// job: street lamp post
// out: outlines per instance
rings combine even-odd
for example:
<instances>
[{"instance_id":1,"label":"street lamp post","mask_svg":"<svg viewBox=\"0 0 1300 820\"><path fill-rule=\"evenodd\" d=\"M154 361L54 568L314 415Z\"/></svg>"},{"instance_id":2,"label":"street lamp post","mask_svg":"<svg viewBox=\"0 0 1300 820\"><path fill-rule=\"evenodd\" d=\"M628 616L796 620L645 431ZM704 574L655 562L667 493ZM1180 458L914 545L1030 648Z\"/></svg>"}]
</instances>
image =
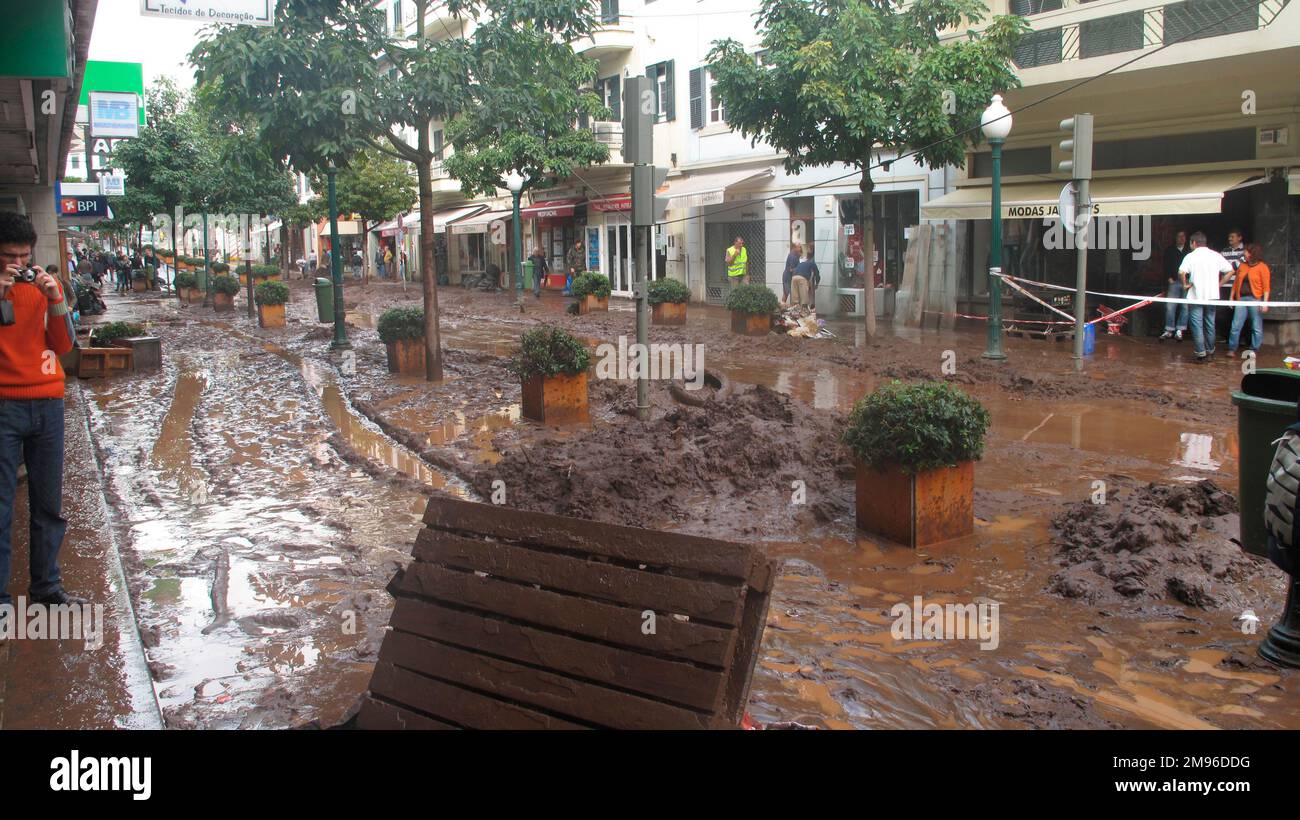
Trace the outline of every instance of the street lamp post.
<instances>
[{"instance_id":1,"label":"street lamp post","mask_svg":"<svg viewBox=\"0 0 1300 820\"><path fill-rule=\"evenodd\" d=\"M203 234L205 281L206 287L205 291L204 306L208 307L213 305L213 299L212 295L213 291L212 273L210 261L209 241L208 232L208 216L205 208L203 215Z\"/></svg>"},{"instance_id":2,"label":"street lamp post","mask_svg":"<svg viewBox=\"0 0 1300 820\"><path fill-rule=\"evenodd\" d=\"M343 300L343 284L338 225L338 214L336 188L336 168L334 162L330 160L327 168L328 190L328 201L331 249L331 274L333 282L334 304L334 337L329 348L333 350L351 349L345 330L345 312Z\"/></svg>"},{"instance_id":3,"label":"street lamp post","mask_svg":"<svg viewBox=\"0 0 1300 820\"><path fill-rule=\"evenodd\" d=\"M992 171L992 193L990 273L989 278L989 316L987 322L987 350L981 355L986 359L1001 361L1007 357L1003 351L1001 283L1003 239L1001 216L1001 169L1002 147L1012 128L1012 115L1003 103L1001 95L994 94L990 106L982 113L981 126L984 134L991 147Z\"/></svg>"},{"instance_id":4,"label":"street lamp post","mask_svg":"<svg viewBox=\"0 0 1300 820\"><path fill-rule=\"evenodd\" d=\"M513 258L513 265L517 294L517 303L522 308L524 301L521 248L522 242L522 232L520 208L520 197L527 178L516 169L512 169L505 175L505 182L512 195L513 201L513 235L514 239Z\"/></svg>"}]
</instances>

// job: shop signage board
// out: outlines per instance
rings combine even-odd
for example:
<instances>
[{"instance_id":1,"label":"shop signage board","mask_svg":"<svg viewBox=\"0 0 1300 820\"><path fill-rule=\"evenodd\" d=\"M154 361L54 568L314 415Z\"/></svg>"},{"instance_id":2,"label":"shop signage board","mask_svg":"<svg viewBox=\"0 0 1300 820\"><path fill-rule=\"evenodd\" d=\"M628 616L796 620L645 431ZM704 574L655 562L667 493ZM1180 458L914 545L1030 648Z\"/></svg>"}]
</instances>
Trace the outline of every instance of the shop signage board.
<instances>
[{"instance_id":1,"label":"shop signage board","mask_svg":"<svg viewBox=\"0 0 1300 820\"><path fill-rule=\"evenodd\" d=\"M100 192L101 196L125 196L125 180L124 176L118 175L102 175L99 180Z\"/></svg>"},{"instance_id":2,"label":"shop signage board","mask_svg":"<svg viewBox=\"0 0 1300 820\"><path fill-rule=\"evenodd\" d=\"M98 138L133 138L139 136L139 99L135 93L127 92L90 91L89 96L88 112L91 136Z\"/></svg>"},{"instance_id":3,"label":"shop signage board","mask_svg":"<svg viewBox=\"0 0 1300 820\"><path fill-rule=\"evenodd\" d=\"M206 23L219 23L243 25L270 26L274 23L275 0L141 0L141 16L194 21Z\"/></svg>"},{"instance_id":4,"label":"shop signage board","mask_svg":"<svg viewBox=\"0 0 1300 820\"><path fill-rule=\"evenodd\" d=\"M88 217L100 217L107 218L109 214L107 198L103 196L64 195L59 197L59 215L69 217L75 216Z\"/></svg>"}]
</instances>

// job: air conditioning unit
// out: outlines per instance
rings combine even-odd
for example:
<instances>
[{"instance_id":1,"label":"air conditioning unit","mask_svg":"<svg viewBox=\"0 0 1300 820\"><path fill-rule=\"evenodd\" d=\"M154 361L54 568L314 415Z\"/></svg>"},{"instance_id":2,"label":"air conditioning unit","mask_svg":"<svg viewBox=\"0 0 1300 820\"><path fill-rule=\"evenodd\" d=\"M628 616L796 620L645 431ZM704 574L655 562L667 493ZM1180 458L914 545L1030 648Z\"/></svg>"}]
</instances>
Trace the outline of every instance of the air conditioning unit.
<instances>
[{"instance_id":1,"label":"air conditioning unit","mask_svg":"<svg viewBox=\"0 0 1300 820\"><path fill-rule=\"evenodd\" d=\"M22 197L16 194L0 194L0 212L14 212L25 215L26 211L25 202Z\"/></svg>"},{"instance_id":2,"label":"air conditioning unit","mask_svg":"<svg viewBox=\"0 0 1300 820\"><path fill-rule=\"evenodd\" d=\"M1288 128L1260 128L1258 134L1258 141L1260 146L1286 146L1288 143Z\"/></svg>"}]
</instances>

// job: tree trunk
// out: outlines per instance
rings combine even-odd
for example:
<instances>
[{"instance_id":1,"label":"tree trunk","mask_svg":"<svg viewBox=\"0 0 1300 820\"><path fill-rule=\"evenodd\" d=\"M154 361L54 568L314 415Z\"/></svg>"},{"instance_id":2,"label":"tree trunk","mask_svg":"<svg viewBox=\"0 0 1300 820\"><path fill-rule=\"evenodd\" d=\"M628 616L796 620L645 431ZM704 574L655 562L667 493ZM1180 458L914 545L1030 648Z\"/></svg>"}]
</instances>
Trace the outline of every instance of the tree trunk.
<instances>
[{"instance_id":1,"label":"tree trunk","mask_svg":"<svg viewBox=\"0 0 1300 820\"><path fill-rule=\"evenodd\" d=\"M360 221L360 231L363 262L363 283L368 284L371 274L372 257L369 242L368 221L363 218Z\"/></svg>"},{"instance_id":2,"label":"tree trunk","mask_svg":"<svg viewBox=\"0 0 1300 820\"><path fill-rule=\"evenodd\" d=\"M875 240L873 191L874 185L871 176L869 156L862 170L860 185L862 201L864 270L864 306L865 328L867 339L876 336L875 294L874 278Z\"/></svg>"},{"instance_id":3,"label":"tree trunk","mask_svg":"<svg viewBox=\"0 0 1300 820\"><path fill-rule=\"evenodd\" d=\"M245 269L247 276L247 312L250 319L257 317L254 295L254 279L251 267L252 248L251 219L244 220L245 234L244 238L245 242L243 250L245 258Z\"/></svg>"},{"instance_id":4,"label":"tree trunk","mask_svg":"<svg viewBox=\"0 0 1300 820\"><path fill-rule=\"evenodd\" d=\"M432 194L432 164L433 158L429 143L430 120L422 119L418 126L418 146L420 161L416 163L419 189L421 235L420 240L420 265L422 273L422 287L425 317L426 377L428 381L441 381L443 374L437 295L437 274L434 249L435 245Z\"/></svg>"},{"instance_id":5,"label":"tree trunk","mask_svg":"<svg viewBox=\"0 0 1300 820\"><path fill-rule=\"evenodd\" d=\"M291 256L292 250L290 246L290 233L287 221L282 217L280 232L280 267L282 280L287 283L290 279L290 259L298 259L297 255Z\"/></svg>"}]
</instances>

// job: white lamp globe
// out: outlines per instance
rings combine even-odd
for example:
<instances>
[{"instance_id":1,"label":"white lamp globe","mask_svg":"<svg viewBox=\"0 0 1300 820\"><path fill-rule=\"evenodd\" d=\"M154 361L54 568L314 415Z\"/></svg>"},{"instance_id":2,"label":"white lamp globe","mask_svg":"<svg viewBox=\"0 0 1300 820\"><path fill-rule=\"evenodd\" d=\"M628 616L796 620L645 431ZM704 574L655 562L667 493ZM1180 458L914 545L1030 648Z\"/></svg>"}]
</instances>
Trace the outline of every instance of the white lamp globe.
<instances>
[{"instance_id":1,"label":"white lamp globe","mask_svg":"<svg viewBox=\"0 0 1300 820\"><path fill-rule=\"evenodd\" d=\"M991 103L981 116L981 127L986 138L990 140L1005 140L1011 131L1013 119L1009 110L1003 103L1002 95L994 94Z\"/></svg>"},{"instance_id":2,"label":"white lamp globe","mask_svg":"<svg viewBox=\"0 0 1300 820\"><path fill-rule=\"evenodd\" d=\"M505 181L508 189L513 193L517 193L521 190L525 180L524 176L516 169L512 169L505 175Z\"/></svg>"}]
</instances>

